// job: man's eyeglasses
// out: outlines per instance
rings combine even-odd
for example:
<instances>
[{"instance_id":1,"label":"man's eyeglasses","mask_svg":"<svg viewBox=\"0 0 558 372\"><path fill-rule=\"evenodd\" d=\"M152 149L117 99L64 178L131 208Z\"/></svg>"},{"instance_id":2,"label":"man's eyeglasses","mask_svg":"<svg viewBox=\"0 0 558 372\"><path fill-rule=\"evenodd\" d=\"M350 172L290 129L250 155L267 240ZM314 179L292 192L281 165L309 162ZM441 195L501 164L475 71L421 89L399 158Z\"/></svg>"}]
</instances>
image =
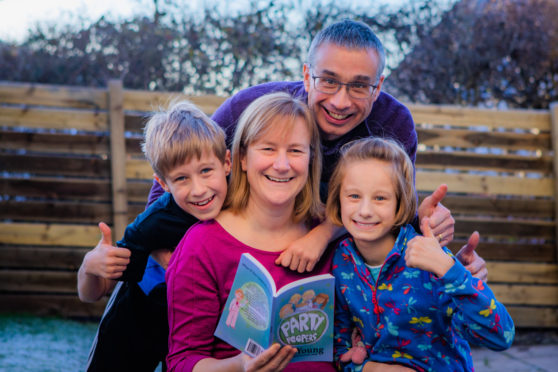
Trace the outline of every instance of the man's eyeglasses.
<instances>
[{"instance_id":1,"label":"man's eyeglasses","mask_svg":"<svg viewBox=\"0 0 558 372\"><path fill-rule=\"evenodd\" d=\"M371 97L378 85L374 85L361 82L356 82L342 83L335 79L328 77L323 77L312 75L312 79L314 80L314 85L315 89L322 93L329 94L334 94L338 92L342 86L347 86L347 91L349 96L356 99L363 99Z\"/></svg>"}]
</instances>

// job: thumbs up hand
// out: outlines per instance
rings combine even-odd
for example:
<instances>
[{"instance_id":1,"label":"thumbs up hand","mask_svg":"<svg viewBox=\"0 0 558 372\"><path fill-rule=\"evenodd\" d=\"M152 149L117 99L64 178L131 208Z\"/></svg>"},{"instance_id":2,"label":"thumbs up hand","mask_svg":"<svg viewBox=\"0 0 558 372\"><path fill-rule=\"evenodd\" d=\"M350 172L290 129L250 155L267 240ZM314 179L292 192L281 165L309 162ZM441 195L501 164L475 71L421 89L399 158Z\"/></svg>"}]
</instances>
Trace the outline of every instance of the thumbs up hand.
<instances>
[{"instance_id":1,"label":"thumbs up hand","mask_svg":"<svg viewBox=\"0 0 558 372\"><path fill-rule=\"evenodd\" d=\"M487 277L488 273L485 260L477 254L476 249L478 245L480 237L479 238L479 234L476 230L469 238L467 244L463 246L460 250L456 255L457 259L464 265L466 269L470 271L473 276L485 282L487 281Z\"/></svg>"},{"instance_id":2,"label":"thumbs up hand","mask_svg":"<svg viewBox=\"0 0 558 372\"><path fill-rule=\"evenodd\" d=\"M442 184L430 195L423 200L418 209L419 220L421 221L426 217L428 217L430 222L429 224L433 233L438 239L442 246L446 246L453 240L455 220L451 215L451 213L441 202L446 195L447 191L447 185ZM422 222L421 225L421 230L425 233L422 229Z\"/></svg>"},{"instance_id":3,"label":"thumbs up hand","mask_svg":"<svg viewBox=\"0 0 558 372\"><path fill-rule=\"evenodd\" d=\"M89 274L108 279L116 279L120 277L125 270L129 262L131 254L129 249L116 247L112 245L112 235L110 227L103 222L98 225L102 235L100 240L96 247L91 251L87 253L86 261L84 261L86 273Z\"/></svg>"},{"instance_id":4,"label":"thumbs up hand","mask_svg":"<svg viewBox=\"0 0 558 372\"><path fill-rule=\"evenodd\" d=\"M421 220L421 226L424 236L417 236L408 242L405 254L405 259L407 266L420 269L431 272L439 277L443 277L454 264L453 259L442 249L431 228L429 218L426 217Z\"/></svg>"}]
</instances>

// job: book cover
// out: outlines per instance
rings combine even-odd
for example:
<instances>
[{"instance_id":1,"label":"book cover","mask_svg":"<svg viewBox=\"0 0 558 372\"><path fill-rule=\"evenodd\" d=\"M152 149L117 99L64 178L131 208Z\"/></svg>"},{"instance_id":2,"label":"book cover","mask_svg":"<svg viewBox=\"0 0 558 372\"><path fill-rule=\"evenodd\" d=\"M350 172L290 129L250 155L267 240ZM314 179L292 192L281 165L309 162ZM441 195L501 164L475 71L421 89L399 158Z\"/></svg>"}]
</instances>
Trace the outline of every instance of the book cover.
<instances>
[{"instance_id":1,"label":"book cover","mask_svg":"<svg viewBox=\"0 0 558 372\"><path fill-rule=\"evenodd\" d=\"M298 351L292 361L333 361L333 353L334 276L327 274L308 277L288 284L278 290L271 276L264 266L248 253L244 253L241 258L229 296L214 335L251 356L257 356L275 342L296 347Z\"/></svg>"}]
</instances>

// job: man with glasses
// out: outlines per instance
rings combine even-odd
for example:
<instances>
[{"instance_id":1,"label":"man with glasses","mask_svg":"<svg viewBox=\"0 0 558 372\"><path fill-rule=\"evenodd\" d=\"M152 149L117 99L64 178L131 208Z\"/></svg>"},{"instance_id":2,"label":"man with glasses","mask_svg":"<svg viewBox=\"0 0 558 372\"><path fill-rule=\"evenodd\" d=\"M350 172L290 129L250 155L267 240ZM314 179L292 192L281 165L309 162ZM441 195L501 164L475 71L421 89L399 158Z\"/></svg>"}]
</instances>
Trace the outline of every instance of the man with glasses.
<instances>
[{"instance_id":1,"label":"man with glasses","mask_svg":"<svg viewBox=\"0 0 558 372\"><path fill-rule=\"evenodd\" d=\"M344 20L333 24L320 31L311 43L306 64L303 68L303 81L291 82L271 82L244 89L228 99L217 109L212 118L226 130L229 148L239 116L251 102L262 95L277 91L286 91L309 104L321 133L323 160L321 183L321 195L324 202L327 196L327 185L339 156L341 146L353 140L372 136L395 139L403 146L414 163L417 149L417 135L412 117L408 109L393 97L380 90L384 79L385 54L382 44L370 28L365 23L349 20ZM312 230L306 237L294 243L279 258L281 264L297 271L311 270L330 240L339 233L339 229L326 221ZM441 187L420 204L419 217L429 216L431 228L443 246L453 239L454 221L448 209L440 204L446 189ZM460 255L460 259L475 276L485 280L487 274L485 262L474 251L478 242L478 236ZM159 195L161 190L152 189L150 201ZM321 247L319 251L308 247Z\"/></svg>"}]
</instances>

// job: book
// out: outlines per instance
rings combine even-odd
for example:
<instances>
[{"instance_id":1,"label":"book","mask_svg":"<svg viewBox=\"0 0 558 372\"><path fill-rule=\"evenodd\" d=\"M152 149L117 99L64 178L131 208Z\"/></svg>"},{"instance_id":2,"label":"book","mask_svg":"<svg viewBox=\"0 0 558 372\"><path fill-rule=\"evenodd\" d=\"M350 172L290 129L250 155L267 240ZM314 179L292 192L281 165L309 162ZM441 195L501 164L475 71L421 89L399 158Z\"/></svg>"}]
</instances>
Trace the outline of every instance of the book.
<instances>
[{"instance_id":1,"label":"book","mask_svg":"<svg viewBox=\"0 0 558 372\"><path fill-rule=\"evenodd\" d=\"M298 351L292 361L333 361L333 329L335 278L330 274L312 276L289 283L278 290L273 279L265 267L249 253L244 253L241 257L231 290L214 334L217 337L249 355L255 357L276 342L296 347Z\"/></svg>"}]
</instances>

